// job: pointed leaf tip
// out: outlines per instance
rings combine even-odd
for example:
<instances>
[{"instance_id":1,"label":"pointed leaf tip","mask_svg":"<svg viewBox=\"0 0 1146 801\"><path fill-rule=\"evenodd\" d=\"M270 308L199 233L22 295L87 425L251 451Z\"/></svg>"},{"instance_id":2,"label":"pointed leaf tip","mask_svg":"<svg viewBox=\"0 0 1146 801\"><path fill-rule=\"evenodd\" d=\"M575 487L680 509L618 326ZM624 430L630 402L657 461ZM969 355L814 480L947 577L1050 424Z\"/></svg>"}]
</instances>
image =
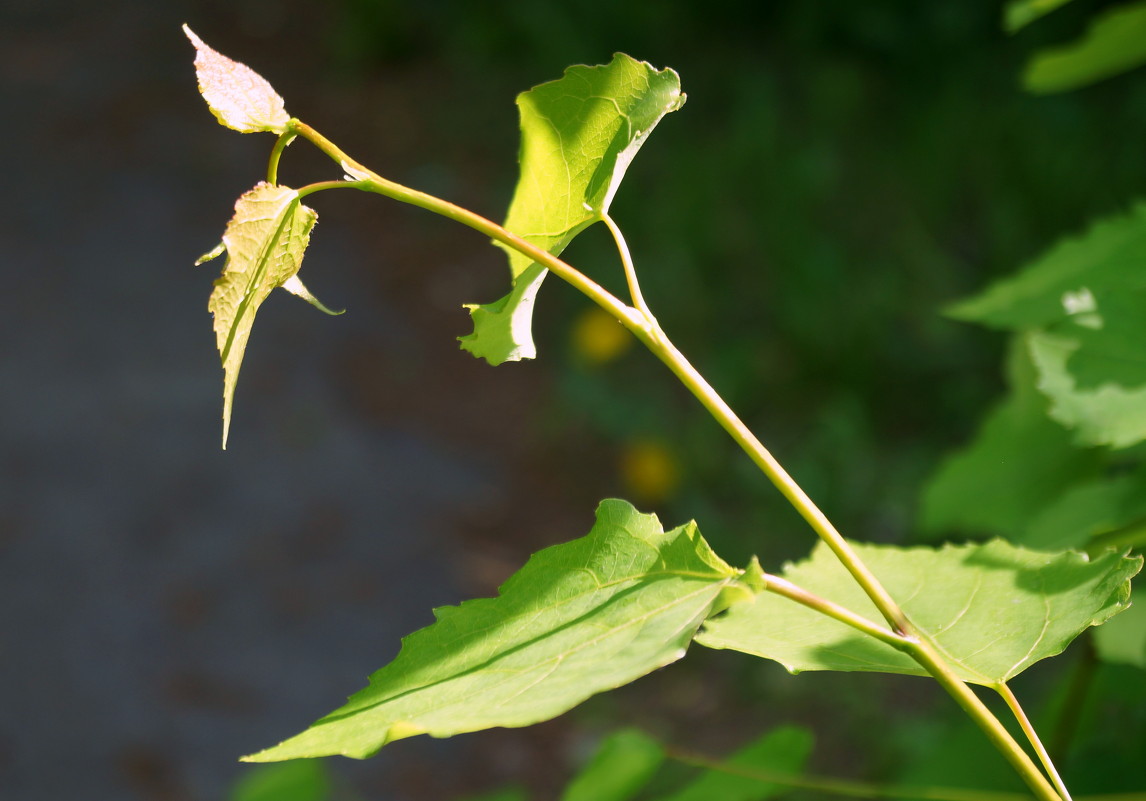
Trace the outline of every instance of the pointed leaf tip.
<instances>
[{"instance_id":1,"label":"pointed leaf tip","mask_svg":"<svg viewBox=\"0 0 1146 801\"><path fill-rule=\"evenodd\" d=\"M196 49L195 66L199 89L210 109L222 125L243 133L256 132L284 133L290 118L284 107L283 98L277 94L269 82L252 69L221 54L204 43L185 23L182 29Z\"/></svg>"},{"instance_id":2,"label":"pointed leaf tip","mask_svg":"<svg viewBox=\"0 0 1146 801\"><path fill-rule=\"evenodd\" d=\"M227 226L223 239L227 257L221 276L216 281L207 307L214 317L214 328L224 372L223 447L226 448L234 393L246 345L259 307L273 289L288 284L298 271L318 215L299 201L298 192L290 187L273 185L263 182L241 196L236 203L234 216ZM291 285L301 287L301 281Z\"/></svg>"}]
</instances>

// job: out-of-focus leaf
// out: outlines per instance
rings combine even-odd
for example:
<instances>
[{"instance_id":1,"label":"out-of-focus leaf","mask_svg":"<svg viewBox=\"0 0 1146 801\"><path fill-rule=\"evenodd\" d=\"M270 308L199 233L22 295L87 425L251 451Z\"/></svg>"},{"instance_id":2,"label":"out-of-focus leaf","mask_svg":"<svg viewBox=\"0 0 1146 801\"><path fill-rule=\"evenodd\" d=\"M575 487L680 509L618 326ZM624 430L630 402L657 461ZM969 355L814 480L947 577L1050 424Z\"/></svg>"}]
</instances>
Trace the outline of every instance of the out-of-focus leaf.
<instances>
[{"instance_id":1,"label":"out-of-focus leaf","mask_svg":"<svg viewBox=\"0 0 1146 801\"><path fill-rule=\"evenodd\" d=\"M1061 241L1017 274L996 282L979 294L949 307L945 312L954 318L1003 329L1022 330L1049 325L1075 315L1089 315L1096 295L1146 289L1146 204L1138 204L1126 214L1098 222L1081 236Z\"/></svg>"},{"instance_id":2,"label":"out-of-focus leaf","mask_svg":"<svg viewBox=\"0 0 1146 801\"><path fill-rule=\"evenodd\" d=\"M604 740L590 761L569 784L562 796L562 801L626 801L638 793L656 773L665 757L665 750L658 741L635 729L625 729L614 733Z\"/></svg>"},{"instance_id":3,"label":"out-of-focus leaf","mask_svg":"<svg viewBox=\"0 0 1146 801\"><path fill-rule=\"evenodd\" d=\"M903 548L856 544L858 554L963 680L992 687L1007 681L1035 662L1057 654L1088 627L1102 623L1128 605L1131 577L1141 569L1142 559L1110 553L1091 560L1079 553L1049 554L1019 548L999 539L987 543L956 546ZM763 592L751 603L738 603L706 623L695 641L708 647L734 649L780 662L791 672L810 670L874 671L924 676L924 670L906 655L843 624L779 596ZM807 561L786 565L781 575L812 593L834 601L876 622L882 617L828 547L820 543Z\"/></svg>"},{"instance_id":4,"label":"out-of-focus leaf","mask_svg":"<svg viewBox=\"0 0 1146 801\"><path fill-rule=\"evenodd\" d=\"M240 197L236 203L235 212L222 237L227 257L222 274L216 281L207 307L214 317L214 327L224 372L223 448L227 443L234 393L243 357L257 310L273 289L286 285L291 291L327 311L303 286L297 276L317 215L313 210L301 204L296 190L262 182ZM217 248L195 263L200 264L223 252Z\"/></svg>"},{"instance_id":5,"label":"out-of-focus leaf","mask_svg":"<svg viewBox=\"0 0 1146 801\"><path fill-rule=\"evenodd\" d=\"M235 786L230 795L230 801L328 801L332 791L330 779L323 763L319 760L297 760L273 765L262 765L251 768Z\"/></svg>"},{"instance_id":6,"label":"out-of-focus leaf","mask_svg":"<svg viewBox=\"0 0 1146 801\"><path fill-rule=\"evenodd\" d=\"M340 754L363 759L392 741L420 734L442 737L499 726L525 726L555 717L598 692L619 687L680 658L703 620L737 595L752 596L738 581L741 572L730 567L712 552L692 522L665 533L655 515L641 514L624 501L608 500L599 505L596 524L586 537L540 551L502 587L499 596L435 610L437 622L405 638L399 657L372 676L368 687L353 696L348 703L285 743L246 758L250 762Z\"/></svg>"},{"instance_id":7,"label":"out-of-focus leaf","mask_svg":"<svg viewBox=\"0 0 1146 801\"><path fill-rule=\"evenodd\" d=\"M1084 549L1092 537L1113 532L1146 519L1146 473L1140 469L1137 473L1085 482L1067 490L1060 495L1047 496L1052 499L1030 522L1029 526L1012 540L1019 544L1033 548L1055 551L1073 548Z\"/></svg>"},{"instance_id":8,"label":"out-of-focus leaf","mask_svg":"<svg viewBox=\"0 0 1146 801\"><path fill-rule=\"evenodd\" d=\"M1077 380L1070 370L1069 363L1081 346L1079 339L1040 331L1032 331L1024 337L1039 377L1037 386L1050 400L1049 415L1063 425L1074 430L1076 442L1086 445L1102 445L1117 448L1128 447L1146 439L1146 385L1127 387L1108 382L1095 389L1079 389Z\"/></svg>"},{"instance_id":9,"label":"out-of-focus leaf","mask_svg":"<svg viewBox=\"0 0 1146 801\"><path fill-rule=\"evenodd\" d=\"M1146 669L1146 598L1131 605L1126 612L1115 617L1107 624L1094 631L1094 642L1098 655L1105 662L1131 665Z\"/></svg>"},{"instance_id":10,"label":"out-of-focus leaf","mask_svg":"<svg viewBox=\"0 0 1146 801\"><path fill-rule=\"evenodd\" d=\"M1146 3L1137 3L1113 8L1097 16L1082 39L1061 47L1049 48L1035 54L1024 72L1023 85L1028 91L1041 94L1065 91L1088 85L1117 75L1146 63Z\"/></svg>"},{"instance_id":11,"label":"out-of-focus leaf","mask_svg":"<svg viewBox=\"0 0 1146 801\"><path fill-rule=\"evenodd\" d=\"M1014 33L1035 20L1066 4L1069 0L1012 0L1006 6L1004 14L1004 26L1008 33Z\"/></svg>"},{"instance_id":12,"label":"out-of-focus leaf","mask_svg":"<svg viewBox=\"0 0 1146 801\"><path fill-rule=\"evenodd\" d=\"M579 232L603 218L632 159L662 117L682 105L686 96L680 91L679 76L671 69L658 70L623 54L617 54L609 64L594 67L576 66L568 68L562 78L539 86L518 96L521 129L520 176L505 224L506 229L557 256ZM536 356L531 330L532 309L538 288L548 271L516 251L506 247L514 286L511 294L491 304L469 306L476 331L460 339L463 348L493 364Z\"/></svg>"},{"instance_id":13,"label":"out-of-focus leaf","mask_svg":"<svg viewBox=\"0 0 1146 801\"><path fill-rule=\"evenodd\" d=\"M813 738L810 732L800 727L788 726L775 729L731 755L725 762L729 767L743 769L746 773L757 772L790 777L801 776L813 745ZM762 801L790 789L787 785L729 772L710 769L679 791L658 801Z\"/></svg>"},{"instance_id":14,"label":"out-of-focus leaf","mask_svg":"<svg viewBox=\"0 0 1146 801\"><path fill-rule=\"evenodd\" d=\"M1001 536L1015 541L1024 536L1032 520L1046 507L1048 498L1057 498L1076 484L1098 478L1103 463L1097 450L1076 448L1071 432L1047 416L1047 399L1036 390L1034 368L1021 343L1008 356L1010 395L986 417L971 443L947 458L924 488L919 525L925 534L936 537L953 531Z\"/></svg>"},{"instance_id":15,"label":"out-of-focus leaf","mask_svg":"<svg viewBox=\"0 0 1146 801\"><path fill-rule=\"evenodd\" d=\"M212 112L222 125L244 133L263 132L283 133L290 119L284 107L284 102L269 83L252 69L217 52L205 43L185 24L182 29L196 48L195 68L200 91Z\"/></svg>"}]
</instances>

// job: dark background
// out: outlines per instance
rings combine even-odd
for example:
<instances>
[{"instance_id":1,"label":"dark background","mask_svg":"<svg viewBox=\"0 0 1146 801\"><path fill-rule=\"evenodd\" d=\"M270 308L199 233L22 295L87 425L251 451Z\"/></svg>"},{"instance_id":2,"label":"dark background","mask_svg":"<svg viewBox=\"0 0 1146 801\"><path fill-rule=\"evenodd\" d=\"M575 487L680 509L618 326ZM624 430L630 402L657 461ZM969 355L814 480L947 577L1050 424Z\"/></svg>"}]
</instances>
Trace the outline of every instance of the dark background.
<instances>
[{"instance_id":1,"label":"dark background","mask_svg":"<svg viewBox=\"0 0 1146 801\"><path fill-rule=\"evenodd\" d=\"M0 794L6 799L219 799L246 769L234 759L291 735L341 701L396 652L400 636L430 622L430 608L489 593L536 548L586 533L600 497L624 495L673 525L691 517L731 562L758 552L768 566L806 553L811 538L746 461L652 359L634 349L605 365L592 364L569 334L587 303L552 279L539 300L539 361L488 368L455 347L468 325L461 303L490 301L506 291L504 256L469 231L377 197L330 192L314 199L320 218L302 275L320 299L349 313L333 320L278 292L263 306L242 373L229 451L219 451L221 375L205 304L218 263L194 269L194 258L218 242L236 196L262 178L272 138L220 128L198 98L183 21L218 50L259 70L287 100L287 107L379 172L500 218L512 192L517 138L513 95L578 63L603 63L617 50L680 72L689 103L661 124L634 164L612 210L633 248L648 300L666 329L850 537L909 543L919 486L1000 391L1000 338L943 320L941 306L1020 266L1061 235L1126 206L1146 185L1146 84L1136 73L1067 95L1033 98L1017 86L1022 63L1037 46L1074 37L1101 3L1077 1L1014 38L1000 32L998 3L834 2L399 2L395 0L80 3L4 0L0 20L0 139L4 160L0 247L4 294L0 359ZM808 722L818 733L817 771L878 779L926 748L945 700L922 682L855 676L789 678L777 667L710 651L535 729L401 742L365 764L338 761L336 773L364 799L447 799L517 781L546 798L616 721L634 721L675 743L719 754L772 724ZM590 231L566 255L602 282L621 287L604 232ZM339 176L301 142L288 150L279 179L293 185ZM678 480L650 484L625 466L639 447L659 452Z\"/></svg>"}]
</instances>

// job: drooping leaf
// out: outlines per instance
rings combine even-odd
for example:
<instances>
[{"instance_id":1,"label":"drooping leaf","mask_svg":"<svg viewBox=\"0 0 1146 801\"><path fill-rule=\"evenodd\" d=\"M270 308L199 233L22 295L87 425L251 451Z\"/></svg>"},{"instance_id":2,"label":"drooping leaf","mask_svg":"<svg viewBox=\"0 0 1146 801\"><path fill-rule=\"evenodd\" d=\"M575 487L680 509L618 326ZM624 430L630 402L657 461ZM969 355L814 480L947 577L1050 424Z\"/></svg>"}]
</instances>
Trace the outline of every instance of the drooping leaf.
<instances>
[{"instance_id":1,"label":"drooping leaf","mask_svg":"<svg viewBox=\"0 0 1146 801\"><path fill-rule=\"evenodd\" d=\"M287 763L255 766L237 783L230 794L230 801L326 801L331 798L332 783L323 763L318 760L296 760Z\"/></svg>"},{"instance_id":2,"label":"drooping leaf","mask_svg":"<svg viewBox=\"0 0 1146 801\"><path fill-rule=\"evenodd\" d=\"M661 118L684 104L678 75L671 69L659 70L619 53L608 65L570 67L562 77L521 94L517 100L521 124L520 176L505 224L506 229L557 256L578 233L604 216L632 159ZM547 271L519 252L507 248L514 291L492 304L470 306L476 331L460 340L464 349L494 364L536 356L531 329L533 301Z\"/></svg>"},{"instance_id":3,"label":"drooping leaf","mask_svg":"<svg viewBox=\"0 0 1146 801\"><path fill-rule=\"evenodd\" d=\"M1023 85L1029 91L1040 94L1065 91L1088 85L1117 75L1146 63L1146 3L1137 3L1113 8L1095 17L1085 35L1080 39L1065 46L1046 49L1036 54L1027 66L1023 78Z\"/></svg>"},{"instance_id":4,"label":"drooping leaf","mask_svg":"<svg viewBox=\"0 0 1146 801\"><path fill-rule=\"evenodd\" d=\"M1009 396L985 418L971 443L947 458L927 484L922 497L920 525L924 534L936 537L954 532L1000 536L1019 542L1036 516L1046 507L1047 499L1058 497L1075 485L1098 478L1102 465L1102 455L1095 450L1075 447L1072 433L1047 416L1047 399L1035 388L1035 370L1019 339L1008 357Z\"/></svg>"},{"instance_id":5,"label":"drooping leaf","mask_svg":"<svg viewBox=\"0 0 1146 801\"><path fill-rule=\"evenodd\" d=\"M665 750L658 741L636 729L624 729L612 734L603 741L590 761L572 780L561 797L562 801L626 801L636 795L656 773L665 758Z\"/></svg>"},{"instance_id":6,"label":"drooping leaf","mask_svg":"<svg viewBox=\"0 0 1146 801\"><path fill-rule=\"evenodd\" d=\"M318 214L300 203L297 190L262 182L239 198L235 206L235 213L224 232L222 249L228 254L222 274L216 281L207 307L214 316L214 327L224 372L223 448L227 443L234 393L243 357L257 310L273 289L286 285L291 291L327 311L303 286L296 276ZM218 248L199 259L198 264L215 257L223 251Z\"/></svg>"},{"instance_id":7,"label":"drooping leaf","mask_svg":"<svg viewBox=\"0 0 1146 801\"><path fill-rule=\"evenodd\" d=\"M284 102L269 83L252 69L217 52L204 43L188 26L184 25L183 30L196 49L195 67L200 91L212 112L222 125L240 132L264 132L283 133L290 119L284 107Z\"/></svg>"},{"instance_id":8,"label":"drooping leaf","mask_svg":"<svg viewBox=\"0 0 1146 801\"><path fill-rule=\"evenodd\" d=\"M964 681L990 686L1005 682L1039 660L1059 653L1086 628L1102 623L1128 605L1131 577L1141 569L1142 560L1109 553L1089 561L1085 555L1074 553L1050 554L1022 549L1000 540L977 544L904 548L856 544L857 553ZM695 641L708 647L733 649L780 662L791 672L810 670L872 671L924 676L924 671L906 655L845 625L784 598L764 592L751 603L739 603L707 622ZM830 550L821 543L807 560L785 566L782 576L811 592L834 601L876 622L882 617Z\"/></svg>"},{"instance_id":9,"label":"drooping leaf","mask_svg":"<svg viewBox=\"0 0 1146 801\"><path fill-rule=\"evenodd\" d=\"M1008 33L1014 33L1035 20L1066 4L1069 0L1012 0L1006 6L1004 14L1004 27Z\"/></svg>"},{"instance_id":10,"label":"drooping leaf","mask_svg":"<svg viewBox=\"0 0 1146 801\"><path fill-rule=\"evenodd\" d=\"M437 622L407 637L397 658L372 676L368 687L351 697L348 703L289 741L249 757L247 761L266 761L339 754L363 759L391 741L420 734L442 737L489 728L524 726L552 718L597 693L619 687L680 658L704 618L729 602L729 594L751 594L738 586L739 571L729 567L711 551L692 522L665 533L655 515L641 514L624 501L608 500L599 505L596 524L586 537L536 553L501 589L499 596L436 610Z\"/></svg>"},{"instance_id":11,"label":"drooping leaf","mask_svg":"<svg viewBox=\"0 0 1146 801\"><path fill-rule=\"evenodd\" d=\"M1063 240L1017 274L999 281L980 294L951 306L945 313L957 319L979 323L996 328L1022 330L1049 325L1075 315L1090 315L1095 295L1146 289L1146 204L1138 204L1125 214L1098 222L1080 237Z\"/></svg>"},{"instance_id":12,"label":"drooping leaf","mask_svg":"<svg viewBox=\"0 0 1146 801\"><path fill-rule=\"evenodd\" d=\"M1051 401L1049 412L1050 416L1074 431L1076 441L1081 444L1125 448L1146 439L1146 385L1128 387L1112 383L1105 383L1095 389L1079 389L1076 377L1070 372L1069 363L1079 350L1081 344L1078 339L1042 331L1032 331L1024 337L1032 360L1039 374L1038 387Z\"/></svg>"},{"instance_id":13,"label":"drooping leaf","mask_svg":"<svg viewBox=\"0 0 1146 801\"><path fill-rule=\"evenodd\" d=\"M1146 669L1146 599L1140 599L1129 608L1126 612L1115 617L1107 624L1095 630L1094 641L1097 653L1103 661L1116 664L1126 664Z\"/></svg>"},{"instance_id":14,"label":"drooping leaf","mask_svg":"<svg viewBox=\"0 0 1146 801\"><path fill-rule=\"evenodd\" d=\"M809 731L801 727L785 726L773 730L734 753L724 762L727 766L744 770L744 775L712 769L703 771L702 775L679 791L658 801L763 801L790 789L789 785L763 780L762 776L771 775L794 777L802 775L813 745L813 737ZM759 772L761 776L752 776L752 772Z\"/></svg>"}]
</instances>

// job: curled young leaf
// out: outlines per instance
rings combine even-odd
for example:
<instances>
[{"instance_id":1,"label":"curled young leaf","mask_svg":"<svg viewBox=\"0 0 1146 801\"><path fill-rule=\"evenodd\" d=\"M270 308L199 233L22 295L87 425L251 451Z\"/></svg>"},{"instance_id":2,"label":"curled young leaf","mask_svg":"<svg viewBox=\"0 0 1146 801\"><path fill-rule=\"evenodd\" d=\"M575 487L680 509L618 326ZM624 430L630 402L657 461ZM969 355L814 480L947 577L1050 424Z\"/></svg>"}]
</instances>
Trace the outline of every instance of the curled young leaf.
<instances>
[{"instance_id":1,"label":"curled young leaf","mask_svg":"<svg viewBox=\"0 0 1146 801\"><path fill-rule=\"evenodd\" d=\"M678 74L669 68L660 70L623 54L616 54L608 65L570 67L560 79L543 84L518 96L521 133L520 176L505 224L506 229L558 256L577 234L604 217L631 161L659 120L685 103ZM533 303L548 270L516 251L504 246L509 258L513 288L510 294L490 304L468 305L476 330L460 339L462 348L494 365L536 356L531 330Z\"/></svg>"},{"instance_id":2,"label":"curled young leaf","mask_svg":"<svg viewBox=\"0 0 1146 801\"><path fill-rule=\"evenodd\" d=\"M284 107L283 99L264 78L250 68L225 56L207 45L185 24L182 29L197 50L195 65L199 88L210 109L222 125L244 133L255 132L283 133L290 119Z\"/></svg>"}]
</instances>

